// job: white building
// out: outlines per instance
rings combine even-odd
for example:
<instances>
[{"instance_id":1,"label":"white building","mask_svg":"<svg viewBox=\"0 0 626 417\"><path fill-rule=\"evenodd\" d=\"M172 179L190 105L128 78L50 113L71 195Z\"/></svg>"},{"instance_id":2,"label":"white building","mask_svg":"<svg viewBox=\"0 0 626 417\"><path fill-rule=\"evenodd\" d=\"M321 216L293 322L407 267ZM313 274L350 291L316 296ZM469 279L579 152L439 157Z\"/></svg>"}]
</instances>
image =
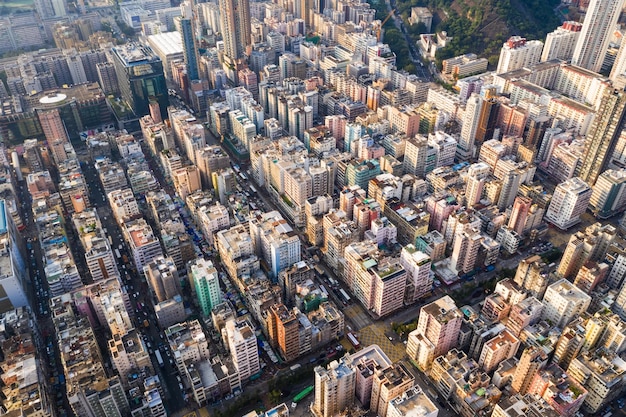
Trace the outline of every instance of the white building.
<instances>
[{"instance_id":1,"label":"white building","mask_svg":"<svg viewBox=\"0 0 626 417\"><path fill-rule=\"evenodd\" d=\"M579 38L582 27L582 23L571 21L567 21L555 30L547 34L541 57L541 61L548 61L554 59L558 59L566 61L570 61L573 55L575 46Z\"/></svg>"},{"instance_id":2,"label":"white building","mask_svg":"<svg viewBox=\"0 0 626 417\"><path fill-rule=\"evenodd\" d=\"M554 325L562 328L571 322L574 318L578 317L587 310L591 302L591 297L566 279L562 279L548 286L542 301L544 305L542 316L543 319L548 320Z\"/></svg>"},{"instance_id":3,"label":"white building","mask_svg":"<svg viewBox=\"0 0 626 417\"><path fill-rule=\"evenodd\" d=\"M528 41L524 38L518 36L514 36L504 43L501 52L496 73L500 74L508 72L533 65L540 61L543 48L543 42L536 40Z\"/></svg>"},{"instance_id":4,"label":"white building","mask_svg":"<svg viewBox=\"0 0 626 417\"><path fill-rule=\"evenodd\" d=\"M595 72L599 72L603 63L609 44L611 37L610 35L615 28L623 6L623 0L591 0L587 8L581 32L576 45L572 59L572 64L588 69Z\"/></svg>"},{"instance_id":5,"label":"white building","mask_svg":"<svg viewBox=\"0 0 626 417\"><path fill-rule=\"evenodd\" d=\"M576 224L580 221L580 215L584 213L589 203L592 194L592 190L583 180L578 177L573 177L557 186L545 216L546 220L554 224L561 229L565 230Z\"/></svg>"},{"instance_id":6,"label":"white building","mask_svg":"<svg viewBox=\"0 0 626 417\"><path fill-rule=\"evenodd\" d=\"M301 260L301 243L299 238L284 218L276 210L253 218L250 223L250 234L252 238L257 256L262 256L269 265L273 276L277 277L279 272L290 267Z\"/></svg>"},{"instance_id":7,"label":"white building","mask_svg":"<svg viewBox=\"0 0 626 417\"><path fill-rule=\"evenodd\" d=\"M223 331L222 329L224 339L229 350L234 364L238 371L241 380L246 380L260 371L260 366L257 341L252 325L245 319L232 319L227 321Z\"/></svg>"},{"instance_id":8,"label":"white building","mask_svg":"<svg viewBox=\"0 0 626 417\"><path fill-rule=\"evenodd\" d=\"M402 249L400 257L400 263L407 272L407 279L410 286L412 287L413 295L408 302L416 301L431 291L433 280L431 274L431 258L423 252L417 250L413 244L409 244ZM407 299L407 294L404 298Z\"/></svg>"},{"instance_id":9,"label":"white building","mask_svg":"<svg viewBox=\"0 0 626 417\"><path fill-rule=\"evenodd\" d=\"M348 354L338 361L333 361L325 368L318 366L314 369L315 375L315 398L311 410L316 417L333 417L339 414L343 410L354 404L356 383L356 373Z\"/></svg>"},{"instance_id":10,"label":"white building","mask_svg":"<svg viewBox=\"0 0 626 417\"><path fill-rule=\"evenodd\" d=\"M127 242L136 267L139 273L144 273L144 266L157 257L163 256L159 240L154 234L152 229L143 218L123 224L123 232L124 238Z\"/></svg>"}]
</instances>

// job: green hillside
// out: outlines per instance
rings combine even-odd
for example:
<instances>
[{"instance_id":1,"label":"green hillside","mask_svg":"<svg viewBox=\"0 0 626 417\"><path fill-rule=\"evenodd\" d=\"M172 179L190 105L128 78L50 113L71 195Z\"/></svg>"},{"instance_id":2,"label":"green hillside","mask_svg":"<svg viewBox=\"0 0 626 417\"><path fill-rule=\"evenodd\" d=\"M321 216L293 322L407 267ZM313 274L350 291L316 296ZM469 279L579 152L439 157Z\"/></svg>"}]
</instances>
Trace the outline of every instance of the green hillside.
<instances>
[{"instance_id":1,"label":"green hillside","mask_svg":"<svg viewBox=\"0 0 626 417\"><path fill-rule=\"evenodd\" d=\"M434 13L432 33L444 30L453 38L449 45L438 54L437 61L470 52L476 53L480 56L488 58L492 65L496 63L502 43L512 35L519 35L531 39L544 40L546 34L554 30L561 22L554 10L559 4L560 0L398 0L397 9L407 25L412 7L423 6L428 7ZM416 41L424 29L422 25L410 25L409 30Z\"/></svg>"}]
</instances>

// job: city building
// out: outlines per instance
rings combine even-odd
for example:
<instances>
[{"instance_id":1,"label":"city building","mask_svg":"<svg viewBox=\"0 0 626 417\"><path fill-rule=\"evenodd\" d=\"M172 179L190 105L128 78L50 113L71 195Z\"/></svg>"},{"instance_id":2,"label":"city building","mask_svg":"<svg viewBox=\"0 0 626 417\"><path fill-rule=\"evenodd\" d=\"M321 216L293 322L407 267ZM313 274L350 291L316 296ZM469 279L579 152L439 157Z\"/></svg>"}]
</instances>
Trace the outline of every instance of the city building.
<instances>
[{"instance_id":1,"label":"city building","mask_svg":"<svg viewBox=\"0 0 626 417\"><path fill-rule=\"evenodd\" d=\"M352 365L349 354L337 361L333 361L325 368L318 366L314 369L315 377L315 398L311 410L316 417L333 417L354 404L356 383L356 372Z\"/></svg>"},{"instance_id":2,"label":"city building","mask_svg":"<svg viewBox=\"0 0 626 417\"><path fill-rule=\"evenodd\" d=\"M410 371L408 371L403 363L396 363L386 368L375 371L372 383L372 391L370 403L370 411L374 411L379 417L386 417L388 414L388 407L391 400L403 394L414 386L414 377Z\"/></svg>"},{"instance_id":3,"label":"city building","mask_svg":"<svg viewBox=\"0 0 626 417\"><path fill-rule=\"evenodd\" d=\"M147 46L134 43L129 43L112 48L111 52L121 95L128 106L137 117L141 117L150 113L149 103L155 100L158 104L163 118L167 115L168 93L161 59Z\"/></svg>"},{"instance_id":4,"label":"city building","mask_svg":"<svg viewBox=\"0 0 626 417\"><path fill-rule=\"evenodd\" d=\"M219 6L219 13L221 20L222 33L224 37L224 49L225 55L235 61L242 58L248 54L248 49L251 45L251 29L250 6L247 0L237 2L232 0L220 0L218 4Z\"/></svg>"},{"instance_id":5,"label":"city building","mask_svg":"<svg viewBox=\"0 0 626 417\"><path fill-rule=\"evenodd\" d=\"M577 174L581 179L589 184L595 184L599 175L605 171L610 160L618 140L620 136L622 123L626 112L626 93L617 90L606 89L601 98L598 109L589 133L585 139L585 143L584 158ZM611 0L608 4L617 6L618 2ZM598 8L602 2L598 1L594 1Z\"/></svg>"},{"instance_id":6,"label":"city building","mask_svg":"<svg viewBox=\"0 0 626 417\"><path fill-rule=\"evenodd\" d=\"M435 301L422 307L419 315L417 328L409 334L407 345L407 355L419 365L421 369L426 370L430 368L434 359L457 346L458 338L462 322L462 314L450 297L447 295Z\"/></svg>"},{"instance_id":7,"label":"city building","mask_svg":"<svg viewBox=\"0 0 626 417\"><path fill-rule=\"evenodd\" d=\"M592 190L587 183L578 177L574 177L559 184L554 191L552 199L545 215L545 219L561 229L566 230L571 227L580 222L580 215L586 211L592 194Z\"/></svg>"},{"instance_id":8,"label":"city building","mask_svg":"<svg viewBox=\"0 0 626 417\"><path fill-rule=\"evenodd\" d=\"M189 269L191 274L191 278L198 302L205 316L209 316L212 309L222 301L222 296L220 288L218 275L217 271L210 260L198 258L189 265Z\"/></svg>"},{"instance_id":9,"label":"city building","mask_svg":"<svg viewBox=\"0 0 626 417\"><path fill-rule=\"evenodd\" d=\"M591 297L581 290L565 279L561 279L547 287L543 300L544 308L542 316L543 320L548 320L554 325L563 328L574 319L586 311L591 302Z\"/></svg>"},{"instance_id":10,"label":"city building","mask_svg":"<svg viewBox=\"0 0 626 417\"><path fill-rule=\"evenodd\" d=\"M536 40L528 41L524 38L517 36L513 36L504 43L501 51L496 72L498 74L506 73L515 70L533 65L540 61L543 48L543 42Z\"/></svg>"},{"instance_id":11,"label":"city building","mask_svg":"<svg viewBox=\"0 0 626 417\"><path fill-rule=\"evenodd\" d=\"M144 266L156 258L163 255L160 243L158 239L154 234L152 229L143 218L124 223L122 230L124 238L128 244L131 255L138 272L144 274Z\"/></svg>"},{"instance_id":12,"label":"city building","mask_svg":"<svg viewBox=\"0 0 626 417\"><path fill-rule=\"evenodd\" d=\"M547 364L548 358L546 354L541 347L533 346L532 345L524 350L522 354L512 379L511 387L514 391L523 395L529 392L532 383L538 371L543 368Z\"/></svg>"},{"instance_id":13,"label":"city building","mask_svg":"<svg viewBox=\"0 0 626 417\"><path fill-rule=\"evenodd\" d=\"M392 399L389 403L387 411L387 417L437 417L439 410L437 407L419 387L414 387L409 389L399 396Z\"/></svg>"},{"instance_id":14,"label":"city building","mask_svg":"<svg viewBox=\"0 0 626 417\"><path fill-rule=\"evenodd\" d=\"M254 329L247 319L231 319L226 322L224 330L222 332L225 343L230 352L232 360L239 373L239 378L243 381L248 379L260 371L259 353Z\"/></svg>"},{"instance_id":15,"label":"city building","mask_svg":"<svg viewBox=\"0 0 626 417\"><path fill-rule=\"evenodd\" d=\"M590 199L589 206L590 209L598 219L605 219L623 211L626 207L626 170L617 170L609 169L600 173L593 187L593 191Z\"/></svg>"},{"instance_id":16,"label":"city building","mask_svg":"<svg viewBox=\"0 0 626 417\"><path fill-rule=\"evenodd\" d=\"M572 58L572 64L588 69L595 72L599 72L602 66L611 39L610 34L614 29L620 15L623 4L621 0L611 0L607 1L597 0L591 0L587 7L580 35L576 44Z\"/></svg>"},{"instance_id":17,"label":"city building","mask_svg":"<svg viewBox=\"0 0 626 417\"><path fill-rule=\"evenodd\" d=\"M566 21L554 31L547 34L541 57L541 62L549 61L555 59L566 61L571 61L574 54L574 50L581 33L583 25L581 23L573 21Z\"/></svg>"},{"instance_id":18,"label":"city building","mask_svg":"<svg viewBox=\"0 0 626 417\"><path fill-rule=\"evenodd\" d=\"M585 351L573 358L566 372L587 390L587 395L584 400L583 407L584 410L591 413L597 413L618 397L622 395L624 388L624 375L626 372L626 363L614 352L604 348Z\"/></svg>"},{"instance_id":19,"label":"city building","mask_svg":"<svg viewBox=\"0 0 626 417\"><path fill-rule=\"evenodd\" d=\"M161 256L153 259L145 265L144 272L148 284L158 303L171 299L175 296L180 295L181 289L180 281L176 266L171 258L166 258Z\"/></svg>"}]
</instances>

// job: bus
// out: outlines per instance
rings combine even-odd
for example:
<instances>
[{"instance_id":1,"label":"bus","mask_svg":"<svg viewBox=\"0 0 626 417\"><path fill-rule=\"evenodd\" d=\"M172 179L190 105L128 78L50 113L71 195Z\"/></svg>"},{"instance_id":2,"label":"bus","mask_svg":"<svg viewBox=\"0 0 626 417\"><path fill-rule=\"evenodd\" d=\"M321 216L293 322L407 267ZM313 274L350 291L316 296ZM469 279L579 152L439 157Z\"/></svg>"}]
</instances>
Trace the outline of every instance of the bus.
<instances>
[{"instance_id":1,"label":"bus","mask_svg":"<svg viewBox=\"0 0 626 417\"><path fill-rule=\"evenodd\" d=\"M159 363L159 367L163 367L164 365L164 364L160 351L157 349L155 349L155 355L157 359L158 365Z\"/></svg>"},{"instance_id":2,"label":"bus","mask_svg":"<svg viewBox=\"0 0 626 417\"><path fill-rule=\"evenodd\" d=\"M252 185L250 185L249 190L250 188L250 193L251 191L252 195L256 195L257 193L257 192L256 188Z\"/></svg>"},{"instance_id":3,"label":"bus","mask_svg":"<svg viewBox=\"0 0 626 417\"><path fill-rule=\"evenodd\" d=\"M239 173L240 178L244 181L247 181L248 179L246 175L242 172Z\"/></svg>"},{"instance_id":4,"label":"bus","mask_svg":"<svg viewBox=\"0 0 626 417\"><path fill-rule=\"evenodd\" d=\"M349 303L351 299L349 295L348 295L344 289L340 289L339 291L341 295L344 299L345 303Z\"/></svg>"},{"instance_id":5,"label":"bus","mask_svg":"<svg viewBox=\"0 0 626 417\"><path fill-rule=\"evenodd\" d=\"M352 333L348 333L347 336L348 339L355 349L356 350L360 349L360 343L356 337Z\"/></svg>"},{"instance_id":6,"label":"bus","mask_svg":"<svg viewBox=\"0 0 626 417\"><path fill-rule=\"evenodd\" d=\"M310 386L309 386L304 389L293 398L292 407L294 410L297 406L297 404L310 394L314 390L314 386L312 385Z\"/></svg>"},{"instance_id":7,"label":"bus","mask_svg":"<svg viewBox=\"0 0 626 417\"><path fill-rule=\"evenodd\" d=\"M315 268L315 272L319 275L317 276L321 277L319 278L324 277L325 273L323 269L320 265L315 265L314 270Z\"/></svg>"},{"instance_id":8,"label":"bus","mask_svg":"<svg viewBox=\"0 0 626 417\"><path fill-rule=\"evenodd\" d=\"M116 247L114 251L116 256L118 260L121 258L121 253L120 255L119 249L118 250Z\"/></svg>"},{"instance_id":9,"label":"bus","mask_svg":"<svg viewBox=\"0 0 626 417\"><path fill-rule=\"evenodd\" d=\"M320 285L320 289L322 293L323 293L326 298L328 298L328 292L325 287L324 285Z\"/></svg>"}]
</instances>

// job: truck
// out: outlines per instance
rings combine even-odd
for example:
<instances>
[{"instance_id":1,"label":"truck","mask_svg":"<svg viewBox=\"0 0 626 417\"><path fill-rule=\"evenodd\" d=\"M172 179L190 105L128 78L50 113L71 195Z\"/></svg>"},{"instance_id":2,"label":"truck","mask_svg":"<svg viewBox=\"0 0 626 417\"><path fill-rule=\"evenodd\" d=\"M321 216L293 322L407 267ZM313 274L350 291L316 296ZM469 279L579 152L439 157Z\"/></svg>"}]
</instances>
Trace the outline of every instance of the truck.
<instances>
[{"instance_id":1,"label":"truck","mask_svg":"<svg viewBox=\"0 0 626 417\"><path fill-rule=\"evenodd\" d=\"M115 248L114 253L115 251L116 258L119 259L121 258L121 255L119 249Z\"/></svg>"},{"instance_id":2,"label":"truck","mask_svg":"<svg viewBox=\"0 0 626 417\"><path fill-rule=\"evenodd\" d=\"M293 365L289 368L293 371L294 371L301 367L301 365L300 364L297 364Z\"/></svg>"},{"instance_id":3,"label":"truck","mask_svg":"<svg viewBox=\"0 0 626 417\"><path fill-rule=\"evenodd\" d=\"M149 323L147 319L146 318L143 322L143 326L146 328L149 327Z\"/></svg>"},{"instance_id":4,"label":"truck","mask_svg":"<svg viewBox=\"0 0 626 417\"><path fill-rule=\"evenodd\" d=\"M159 367L163 367L164 365L164 364L160 351L157 349L155 349L155 355L157 359L158 365L159 363Z\"/></svg>"}]
</instances>

